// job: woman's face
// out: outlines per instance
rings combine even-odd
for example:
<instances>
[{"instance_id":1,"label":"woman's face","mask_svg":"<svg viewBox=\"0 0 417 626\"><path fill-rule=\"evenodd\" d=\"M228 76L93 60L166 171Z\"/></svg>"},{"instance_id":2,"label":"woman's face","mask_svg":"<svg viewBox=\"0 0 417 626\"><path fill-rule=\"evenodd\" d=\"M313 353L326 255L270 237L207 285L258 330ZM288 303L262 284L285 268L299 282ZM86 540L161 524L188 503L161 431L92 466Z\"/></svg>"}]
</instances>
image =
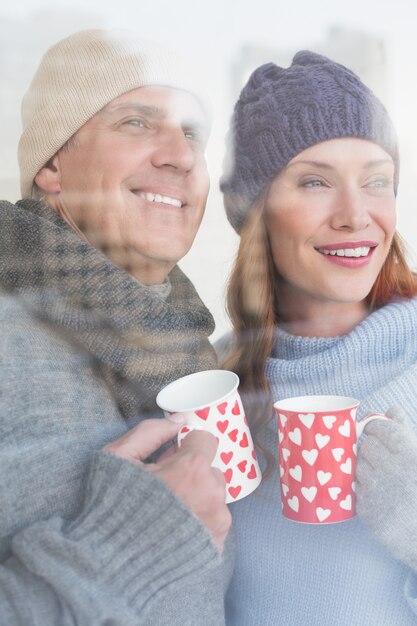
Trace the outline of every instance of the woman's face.
<instances>
[{"instance_id":1,"label":"woman's face","mask_svg":"<svg viewBox=\"0 0 417 626\"><path fill-rule=\"evenodd\" d=\"M339 138L320 143L301 152L273 180L266 202L265 219L275 265L280 277L280 305L302 307L317 302L360 303L368 295L389 251L396 224L395 198L393 188L394 167L392 158L378 145L370 141L354 138Z\"/></svg>"}]
</instances>

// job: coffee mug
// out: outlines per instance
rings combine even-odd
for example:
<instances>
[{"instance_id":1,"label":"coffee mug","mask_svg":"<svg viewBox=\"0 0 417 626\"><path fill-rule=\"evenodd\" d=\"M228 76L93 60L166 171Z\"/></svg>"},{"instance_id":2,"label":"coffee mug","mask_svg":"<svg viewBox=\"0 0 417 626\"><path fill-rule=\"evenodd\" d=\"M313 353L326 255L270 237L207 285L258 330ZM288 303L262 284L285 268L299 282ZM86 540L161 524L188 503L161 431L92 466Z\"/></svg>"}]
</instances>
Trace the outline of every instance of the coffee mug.
<instances>
[{"instance_id":1,"label":"coffee mug","mask_svg":"<svg viewBox=\"0 0 417 626\"><path fill-rule=\"evenodd\" d=\"M366 424L375 419L389 419L381 414L372 414L357 422L356 415L360 402L354 398L341 396L324 395L287 398L273 403L278 419L279 453L279 465L283 515L289 519L299 522L319 524L345 521L355 516L355 477L357 446L357 439L361 435Z\"/></svg>"},{"instance_id":2,"label":"coffee mug","mask_svg":"<svg viewBox=\"0 0 417 626\"><path fill-rule=\"evenodd\" d=\"M261 475L250 431L238 390L239 378L235 373L225 370L207 370L182 377L169 384L159 392L156 401L166 414L177 413L184 415L185 424L178 433L178 446L191 430L203 430L212 433L218 441L218 449L211 465L223 471L226 482L226 502L231 503L249 495L261 482Z\"/></svg>"}]
</instances>

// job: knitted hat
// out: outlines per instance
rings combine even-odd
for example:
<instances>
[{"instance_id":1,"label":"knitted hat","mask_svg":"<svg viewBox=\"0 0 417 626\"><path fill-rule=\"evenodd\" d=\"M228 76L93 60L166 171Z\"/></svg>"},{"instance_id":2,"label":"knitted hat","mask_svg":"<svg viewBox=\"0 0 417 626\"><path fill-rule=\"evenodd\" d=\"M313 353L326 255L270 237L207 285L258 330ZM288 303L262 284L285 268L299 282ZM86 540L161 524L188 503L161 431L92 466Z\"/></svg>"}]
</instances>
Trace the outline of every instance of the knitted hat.
<instances>
[{"instance_id":1,"label":"knitted hat","mask_svg":"<svg viewBox=\"0 0 417 626\"><path fill-rule=\"evenodd\" d=\"M38 172L75 132L108 103L122 94L139 87L154 85L172 87L188 91L196 95L208 115L210 111L207 97L193 68L175 53L139 38L132 32L121 30L84 30L76 33L58 42L46 52L22 102L23 132L19 143L18 156L20 169L22 198L30 196L34 178Z\"/></svg>"},{"instance_id":2,"label":"knitted hat","mask_svg":"<svg viewBox=\"0 0 417 626\"><path fill-rule=\"evenodd\" d=\"M378 98L361 81L354 73L345 67L321 55L308 51L301 51L296 54L290 67L285 70L272 63L264 64L254 71L236 103L230 126L224 172L220 186L224 194L224 202L228 218L233 227L239 232L247 217L250 207L268 183L300 152L311 146L333 138L352 137L367 139L379 144L393 159L395 167L394 189L397 190L399 170L398 146L395 131L386 110Z\"/></svg>"}]
</instances>

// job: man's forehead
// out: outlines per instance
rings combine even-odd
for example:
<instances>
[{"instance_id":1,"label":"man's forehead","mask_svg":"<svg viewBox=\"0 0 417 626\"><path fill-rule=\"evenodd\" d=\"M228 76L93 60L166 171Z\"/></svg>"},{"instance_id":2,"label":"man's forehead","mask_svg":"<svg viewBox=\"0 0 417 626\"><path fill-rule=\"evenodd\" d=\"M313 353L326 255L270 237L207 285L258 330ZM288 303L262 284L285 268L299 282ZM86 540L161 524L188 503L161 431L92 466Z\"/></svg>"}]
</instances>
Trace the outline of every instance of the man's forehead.
<instances>
[{"instance_id":1,"label":"man's forehead","mask_svg":"<svg viewBox=\"0 0 417 626\"><path fill-rule=\"evenodd\" d=\"M193 119L196 123L208 125L209 121L207 116L203 108L197 98L192 94L182 90L167 87L153 86L148 87L141 87L121 95L110 102L102 109L103 113L111 115L115 114L124 113L131 111L154 118L176 117Z\"/></svg>"}]
</instances>

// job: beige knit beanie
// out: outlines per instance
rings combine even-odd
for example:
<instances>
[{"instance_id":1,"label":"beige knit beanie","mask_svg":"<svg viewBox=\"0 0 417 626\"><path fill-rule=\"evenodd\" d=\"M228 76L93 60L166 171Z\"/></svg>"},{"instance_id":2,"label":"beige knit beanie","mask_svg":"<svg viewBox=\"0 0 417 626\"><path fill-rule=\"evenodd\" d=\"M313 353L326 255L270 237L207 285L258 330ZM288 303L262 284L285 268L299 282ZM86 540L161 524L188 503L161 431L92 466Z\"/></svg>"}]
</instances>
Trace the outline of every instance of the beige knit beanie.
<instances>
[{"instance_id":1,"label":"beige knit beanie","mask_svg":"<svg viewBox=\"0 0 417 626\"><path fill-rule=\"evenodd\" d=\"M140 38L134 33L122 30L84 30L76 33L58 42L46 52L22 102L22 115L23 131L19 144L18 153L22 199L30 196L35 176L54 154L95 114L113 99L135 88L153 85L173 87L191 92L197 97L206 111L210 115L209 101L195 69L175 53Z\"/></svg>"}]
</instances>

